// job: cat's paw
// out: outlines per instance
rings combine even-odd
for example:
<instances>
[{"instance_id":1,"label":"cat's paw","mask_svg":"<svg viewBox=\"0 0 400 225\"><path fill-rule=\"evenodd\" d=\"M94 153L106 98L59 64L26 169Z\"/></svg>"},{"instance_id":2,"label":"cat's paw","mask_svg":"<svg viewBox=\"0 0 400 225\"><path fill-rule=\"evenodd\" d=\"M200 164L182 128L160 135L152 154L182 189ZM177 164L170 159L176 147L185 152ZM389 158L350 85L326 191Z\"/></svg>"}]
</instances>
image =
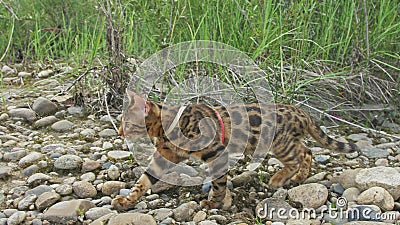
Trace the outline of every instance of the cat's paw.
<instances>
[{"instance_id":1,"label":"cat's paw","mask_svg":"<svg viewBox=\"0 0 400 225\"><path fill-rule=\"evenodd\" d=\"M133 201L125 197L126 196L117 195L112 201L111 203L114 209L121 211L124 211L133 208L134 205L136 201L134 199Z\"/></svg>"},{"instance_id":2,"label":"cat's paw","mask_svg":"<svg viewBox=\"0 0 400 225\"><path fill-rule=\"evenodd\" d=\"M273 190L276 190L281 187L286 183L286 179L284 179L284 178L280 176L276 176L276 174L270 179L269 183L269 187Z\"/></svg>"},{"instance_id":3,"label":"cat's paw","mask_svg":"<svg viewBox=\"0 0 400 225\"><path fill-rule=\"evenodd\" d=\"M297 184L300 183L304 182L307 178L307 175L302 173L298 173L294 175L290 180L293 182Z\"/></svg>"},{"instance_id":4,"label":"cat's paw","mask_svg":"<svg viewBox=\"0 0 400 225\"><path fill-rule=\"evenodd\" d=\"M202 200L200 203L200 207L203 208L208 209L206 210L221 208L222 205L219 203L213 202L215 201L207 200Z\"/></svg>"}]
</instances>

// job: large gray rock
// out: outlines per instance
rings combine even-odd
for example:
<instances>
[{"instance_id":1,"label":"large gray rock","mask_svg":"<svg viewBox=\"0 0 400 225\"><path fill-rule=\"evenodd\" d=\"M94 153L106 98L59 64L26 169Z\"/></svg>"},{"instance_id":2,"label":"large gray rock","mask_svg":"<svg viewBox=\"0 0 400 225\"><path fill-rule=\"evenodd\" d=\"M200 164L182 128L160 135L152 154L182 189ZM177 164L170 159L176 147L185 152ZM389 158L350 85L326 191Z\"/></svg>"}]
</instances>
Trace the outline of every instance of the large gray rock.
<instances>
[{"instance_id":1,"label":"large gray rock","mask_svg":"<svg viewBox=\"0 0 400 225\"><path fill-rule=\"evenodd\" d=\"M96 178L96 175L92 172L87 172L89 173L82 174L80 178L81 178L82 182L83 181L93 182Z\"/></svg>"},{"instance_id":2,"label":"large gray rock","mask_svg":"<svg viewBox=\"0 0 400 225\"><path fill-rule=\"evenodd\" d=\"M342 197L344 198L349 202L356 202L357 199L360 193L360 190L358 188L352 187L347 189L343 192Z\"/></svg>"},{"instance_id":3,"label":"large gray rock","mask_svg":"<svg viewBox=\"0 0 400 225\"><path fill-rule=\"evenodd\" d=\"M33 194L29 195L27 195L19 202L18 203L18 209L21 210L25 210L29 209L30 206L33 205L37 198L37 196Z\"/></svg>"},{"instance_id":4,"label":"large gray rock","mask_svg":"<svg viewBox=\"0 0 400 225\"><path fill-rule=\"evenodd\" d=\"M67 147L63 144L51 144L44 146L41 148L41 152L44 153L60 152L65 151L63 150Z\"/></svg>"},{"instance_id":5,"label":"large gray rock","mask_svg":"<svg viewBox=\"0 0 400 225\"><path fill-rule=\"evenodd\" d=\"M263 220L272 221L286 221L285 217L286 218L290 218L289 212L293 211L297 213L297 210L287 203L285 200L277 198L267 198L257 204L256 209L256 216L263 219ZM283 210L284 210L284 212L278 215L278 209Z\"/></svg>"},{"instance_id":6,"label":"large gray rock","mask_svg":"<svg viewBox=\"0 0 400 225\"><path fill-rule=\"evenodd\" d=\"M60 157L54 162L54 167L57 169L68 170L79 169L81 166L83 162L83 161L79 156L73 155L64 155Z\"/></svg>"},{"instance_id":7,"label":"large gray rock","mask_svg":"<svg viewBox=\"0 0 400 225\"><path fill-rule=\"evenodd\" d=\"M14 108L16 109L12 109L8 112L10 116L10 117L15 118L21 118L29 122L34 122L32 121L36 120L36 114L33 110L26 108Z\"/></svg>"},{"instance_id":8,"label":"large gray rock","mask_svg":"<svg viewBox=\"0 0 400 225\"><path fill-rule=\"evenodd\" d=\"M118 215L118 213L114 211L114 212L107 214L95 220L91 223L88 225L103 225L107 224L107 220L108 221L112 218Z\"/></svg>"},{"instance_id":9,"label":"large gray rock","mask_svg":"<svg viewBox=\"0 0 400 225\"><path fill-rule=\"evenodd\" d=\"M107 208L101 207L90 208L85 214L86 219L95 220L103 216L107 215L111 213L113 213L113 211Z\"/></svg>"},{"instance_id":10,"label":"large gray rock","mask_svg":"<svg viewBox=\"0 0 400 225\"><path fill-rule=\"evenodd\" d=\"M153 217L149 215L140 213L123 213L114 217L109 220L108 225L124 225L128 224L141 225L155 225L157 224Z\"/></svg>"},{"instance_id":11,"label":"large gray rock","mask_svg":"<svg viewBox=\"0 0 400 225\"><path fill-rule=\"evenodd\" d=\"M206 219L207 217L207 213L203 211L199 211L194 215L193 220L196 223L198 223Z\"/></svg>"},{"instance_id":12,"label":"large gray rock","mask_svg":"<svg viewBox=\"0 0 400 225\"><path fill-rule=\"evenodd\" d=\"M51 115L55 113L58 109L57 105L46 98L40 97L39 98L35 100L32 106L32 108L38 115L43 116Z\"/></svg>"},{"instance_id":13,"label":"large gray rock","mask_svg":"<svg viewBox=\"0 0 400 225\"><path fill-rule=\"evenodd\" d=\"M218 223L216 224L226 224L227 222L227 218L225 216L219 215L212 215L210 216L209 216L208 220L212 220L210 221L214 220Z\"/></svg>"},{"instance_id":14,"label":"large gray rock","mask_svg":"<svg viewBox=\"0 0 400 225\"><path fill-rule=\"evenodd\" d=\"M303 183L307 184L308 183L316 183L326 179L326 177L329 173L325 171L323 172L321 172L314 175L306 179Z\"/></svg>"},{"instance_id":15,"label":"large gray rock","mask_svg":"<svg viewBox=\"0 0 400 225\"><path fill-rule=\"evenodd\" d=\"M182 222L192 220L192 217L194 213L199 207L200 206L196 203L198 202L191 201L186 203L185 203L174 209L173 208L173 213L174 217L177 221Z\"/></svg>"},{"instance_id":16,"label":"large gray rock","mask_svg":"<svg viewBox=\"0 0 400 225\"><path fill-rule=\"evenodd\" d=\"M42 218L49 221L50 223L54 223L67 224L68 221L70 225L71 223L78 221L79 216L83 215L91 208L95 207L95 205L91 202L87 200L83 200L81 199L79 200L75 200L59 202L52 206L44 213Z\"/></svg>"},{"instance_id":17,"label":"large gray rock","mask_svg":"<svg viewBox=\"0 0 400 225\"><path fill-rule=\"evenodd\" d=\"M108 129L105 129L99 132L99 136L102 137L112 137L117 136L117 132L113 129L112 129L106 128Z\"/></svg>"},{"instance_id":18,"label":"large gray rock","mask_svg":"<svg viewBox=\"0 0 400 225\"><path fill-rule=\"evenodd\" d=\"M60 186L56 187L55 191L59 194L63 196L69 195L73 193L73 189L71 185L69 184L61 184Z\"/></svg>"},{"instance_id":19,"label":"large gray rock","mask_svg":"<svg viewBox=\"0 0 400 225\"><path fill-rule=\"evenodd\" d=\"M159 208L152 211L154 212L153 214L154 218L158 221L162 221L167 218L172 216L173 214L172 209L166 208Z\"/></svg>"},{"instance_id":20,"label":"large gray rock","mask_svg":"<svg viewBox=\"0 0 400 225\"><path fill-rule=\"evenodd\" d=\"M120 189L122 189L126 187L126 183L125 182L117 181L107 181L103 184L102 189L102 193L105 195L109 195L118 194Z\"/></svg>"},{"instance_id":21,"label":"large gray rock","mask_svg":"<svg viewBox=\"0 0 400 225\"><path fill-rule=\"evenodd\" d=\"M84 114L84 110L86 110L82 107L78 106L72 106L67 109L67 110L69 114L78 116L82 116Z\"/></svg>"},{"instance_id":22,"label":"large gray rock","mask_svg":"<svg viewBox=\"0 0 400 225\"><path fill-rule=\"evenodd\" d=\"M6 161L15 161L19 160L27 155L27 150L23 149L18 149L20 150L16 150L9 152L5 153L3 156L3 160Z\"/></svg>"},{"instance_id":23,"label":"large gray rock","mask_svg":"<svg viewBox=\"0 0 400 225\"><path fill-rule=\"evenodd\" d=\"M236 187L241 186L252 181L254 178L258 177L258 173L256 171L252 170L250 171L246 171L239 175L234 177L232 180L233 186Z\"/></svg>"},{"instance_id":24,"label":"large gray rock","mask_svg":"<svg viewBox=\"0 0 400 225\"><path fill-rule=\"evenodd\" d=\"M84 161L82 165L82 172L87 172L92 171L98 169L101 165L102 164L98 161L90 160L86 160L88 161Z\"/></svg>"},{"instance_id":25,"label":"large gray rock","mask_svg":"<svg viewBox=\"0 0 400 225\"><path fill-rule=\"evenodd\" d=\"M293 188L288 190L288 197L291 201L296 202L302 204L303 208L314 208L314 209L318 208L324 204L327 200L329 194L328 189L324 185L316 183L312 183L308 184L304 184Z\"/></svg>"},{"instance_id":26,"label":"large gray rock","mask_svg":"<svg viewBox=\"0 0 400 225\"><path fill-rule=\"evenodd\" d=\"M19 160L19 163L18 163L20 167L24 168L35 163L45 157L44 156L42 153L36 152L32 152L30 153Z\"/></svg>"},{"instance_id":27,"label":"large gray rock","mask_svg":"<svg viewBox=\"0 0 400 225\"><path fill-rule=\"evenodd\" d=\"M40 185L36 187L26 191L25 196L33 194L37 196L39 196L43 193L53 191L53 188L47 185Z\"/></svg>"},{"instance_id":28,"label":"large gray rock","mask_svg":"<svg viewBox=\"0 0 400 225\"><path fill-rule=\"evenodd\" d=\"M38 165L34 164L35 165L31 165L27 167L22 170L22 174L25 176L29 176L33 175L33 174L38 172L39 168L40 169Z\"/></svg>"},{"instance_id":29,"label":"large gray rock","mask_svg":"<svg viewBox=\"0 0 400 225\"><path fill-rule=\"evenodd\" d=\"M71 122L67 120L60 120L62 121L55 122L51 127L54 131L59 132L64 132L69 130L72 129L72 128L74 124Z\"/></svg>"},{"instance_id":30,"label":"large gray rock","mask_svg":"<svg viewBox=\"0 0 400 225\"><path fill-rule=\"evenodd\" d=\"M174 183L179 184L183 183L183 181L181 177L175 172L171 172L173 173L164 174L161 178L160 181L151 186L151 189L153 193L160 193L164 191L169 190L176 187L176 186L171 183ZM167 182L169 181L171 181L172 182ZM164 182L165 180L166 182Z\"/></svg>"},{"instance_id":31,"label":"large gray rock","mask_svg":"<svg viewBox=\"0 0 400 225\"><path fill-rule=\"evenodd\" d=\"M0 178L3 178L11 175L12 168L7 166L0 166Z\"/></svg>"},{"instance_id":32,"label":"large gray rock","mask_svg":"<svg viewBox=\"0 0 400 225\"><path fill-rule=\"evenodd\" d=\"M213 221L209 220L204 220L206 221L202 221L197 224L200 225L217 225L220 224Z\"/></svg>"},{"instance_id":33,"label":"large gray rock","mask_svg":"<svg viewBox=\"0 0 400 225\"><path fill-rule=\"evenodd\" d=\"M97 191L95 187L90 183L87 181L78 181L73 184L73 189L75 194L81 198L92 198L96 196L97 195Z\"/></svg>"},{"instance_id":34,"label":"large gray rock","mask_svg":"<svg viewBox=\"0 0 400 225\"><path fill-rule=\"evenodd\" d=\"M51 179L52 177L48 175L41 173L36 173L32 175L27 179L27 182L29 185L36 186Z\"/></svg>"},{"instance_id":35,"label":"large gray rock","mask_svg":"<svg viewBox=\"0 0 400 225\"><path fill-rule=\"evenodd\" d=\"M356 186L361 190L366 190L372 187L381 187L387 190L392 196L396 201L400 196L400 173L396 169L389 167L375 167L363 169L357 173L355 180Z\"/></svg>"},{"instance_id":36,"label":"large gray rock","mask_svg":"<svg viewBox=\"0 0 400 225\"><path fill-rule=\"evenodd\" d=\"M393 198L388 191L381 187L371 187L365 191L360 194L357 199L357 203L366 205L373 204L379 207L383 210L385 211L389 211L393 209L394 207L394 202Z\"/></svg>"},{"instance_id":37,"label":"large gray rock","mask_svg":"<svg viewBox=\"0 0 400 225\"><path fill-rule=\"evenodd\" d=\"M388 151L384 149L380 149L375 147L370 146L366 146L362 148L361 149L361 154L371 159L382 158L386 158L389 154L389 152Z\"/></svg>"},{"instance_id":38,"label":"large gray rock","mask_svg":"<svg viewBox=\"0 0 400 225\"><path fill-rule=\"evenodd\" d=\"M339 181L342 186L346 189L352 187L356 187L357 185L355 181L355 179L358 173L363 169L359 168L356 168L358 169L354 169L344 170L339 177Z\"/></svg>"},{"instance_id":39,"label":"large gray rock","mask_svg":"<svg viewBox=\"0 0 400 225\"><path fill-rule=\"evenodd\" d=\"M372 144L372 142L371 138L369 138L367 133L360 133L358 134L350 134L347 138L355 142L363 140L367 141L371 141Z\"/></svg>"},{"instance_id":40,"label":"large gray rock","mask_svg":"<svg viewBox=\"0 0 400 225\"><path fill-rule=\"evenodd\" d=\"M18 225L20 224L25 220L26 216L26 212L22 211L18 211L14 213L7 219L7 225Z\"/></svg>"},{"instance_id":41,"label":"large gray rock","mask_svg":"<svg viewBox=\"0 0 400 225\"><path fill-rule=\"evenodd\" d=\"M118 179L120 175L119 168L117 166L113 165L111 165L109 169L107 171L108 178L112 180L118 180Z\"/></svg>"},{"instance_id":42,"label":"large gray rock","mask_svg":"<svg viewBox=\"0 0 400 225\"><path fill-rule=\"evenodd\" d=\"M81 136L85 138L93 138L96 134L95 130L94 130L90 128L87 128L83 129L80 133Z\"/></svg>"},{"instance_id":43,"label":"large gray rock","mask_svg":"<svg viewBox=\"0 0 400 225\"><path fill-rule=\"evenodd\" d=\"M33 125L35 128L39 128L48 126L58 121L58 120L55 116L51 115L51 116L44 117L36 121Z\"/></svg>"},{"instance_id":44,"label":"large gray rock","mask_svg":"<svg viewBox=\"0 0 400 225\"><path fill-rule=\"evenodd\" d=\"M45 192L39 196L35 202L35 205L37 209L42 210L52 205L58 201L61 197L58 193L54 192Z\"/></svg>"},{"instance_id":45,"label":"large gray rock","mask_svg":"<svg viewBox=\"0 0 400 225\"><path fill-rule=\"evenodd\" d=\"M116 151L109 151L107 154L108 158L118 160L128 159L130 156L131 158L132 152L128 151L114 150Z\"/></svg>"}]
</instances>

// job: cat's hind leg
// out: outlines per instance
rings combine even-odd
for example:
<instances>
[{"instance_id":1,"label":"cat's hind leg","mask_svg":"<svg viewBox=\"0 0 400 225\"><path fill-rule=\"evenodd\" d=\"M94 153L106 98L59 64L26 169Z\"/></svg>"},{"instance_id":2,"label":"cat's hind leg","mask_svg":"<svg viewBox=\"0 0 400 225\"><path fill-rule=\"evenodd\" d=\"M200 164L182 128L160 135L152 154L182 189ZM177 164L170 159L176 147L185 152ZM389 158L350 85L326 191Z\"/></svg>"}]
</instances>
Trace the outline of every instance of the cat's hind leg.
<instances>
[{"instance_id":1,"label":"cat's hind leg","mask_svg":"<svg viewBox=\"0 0 400 225\"><path fill-rule=\"evenodd\" d=\"M269 182L270 187L274 189L281 187L291 178L297 173L299 172L301 162L303 158L302 151L304 147L300 142L296 142L287 140L287 145L278 149L274 151L275 156L284 164L283 168L272 176Z\"/></svg>"},{"instance_id":2,"label":"cat's hind leg","mask_svg":"<svg viewBox=\"0 0 400 225\"><path fill-rule=\"evenodd\" d=\"M299 169L298 171L291 179L293 182L300 183L306 180L308 176L312 161L312 153L310 149L309 149L305 146L304 145L300 153L301 157L299 165Z\"/></svg>"}]
</instances>

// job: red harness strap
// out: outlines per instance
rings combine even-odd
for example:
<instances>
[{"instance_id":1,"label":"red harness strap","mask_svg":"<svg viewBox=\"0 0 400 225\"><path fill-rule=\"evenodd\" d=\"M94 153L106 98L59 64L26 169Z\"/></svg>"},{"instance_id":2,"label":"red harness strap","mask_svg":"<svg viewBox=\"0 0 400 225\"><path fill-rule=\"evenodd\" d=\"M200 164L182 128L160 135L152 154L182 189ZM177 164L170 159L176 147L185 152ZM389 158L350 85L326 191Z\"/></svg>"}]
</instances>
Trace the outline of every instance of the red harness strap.
<instances>
[{"instance_id":1,"label":"red harness strap","mask_svg":"<svg viewBox=\"0 0 400 225\"><path fill-rule=\"evenodd\" d=\"M220 127L221 133L221 141L223 145L224 143L224 138L225 134L224 123L220 115L217 110L214 109L214 111L218 119Z\"/></svg>"}]
</instances>

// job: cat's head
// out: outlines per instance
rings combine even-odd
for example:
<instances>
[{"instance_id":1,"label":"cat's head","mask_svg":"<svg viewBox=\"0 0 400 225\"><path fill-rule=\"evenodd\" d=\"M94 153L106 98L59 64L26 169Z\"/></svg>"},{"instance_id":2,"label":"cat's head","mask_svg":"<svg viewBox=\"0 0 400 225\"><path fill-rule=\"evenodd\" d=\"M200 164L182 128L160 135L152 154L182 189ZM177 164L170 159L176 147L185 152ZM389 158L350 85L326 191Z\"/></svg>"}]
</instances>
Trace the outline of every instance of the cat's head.
<instances>
[{"instance_id":1,"label":"cat's head","mask_svg":"<svg viewBox=\"0 0 400 225\"><path fill-rule=\"evenodd\" d=\"M126 93L128 100L128 104L123 112L121 124L119 130L119 134L129 139L135 140L135 139L147 137L146 118L149 114L151 110L151 103L147 101L140 96L133 92L127 89Z\"/></svg>"}]
</instances>

